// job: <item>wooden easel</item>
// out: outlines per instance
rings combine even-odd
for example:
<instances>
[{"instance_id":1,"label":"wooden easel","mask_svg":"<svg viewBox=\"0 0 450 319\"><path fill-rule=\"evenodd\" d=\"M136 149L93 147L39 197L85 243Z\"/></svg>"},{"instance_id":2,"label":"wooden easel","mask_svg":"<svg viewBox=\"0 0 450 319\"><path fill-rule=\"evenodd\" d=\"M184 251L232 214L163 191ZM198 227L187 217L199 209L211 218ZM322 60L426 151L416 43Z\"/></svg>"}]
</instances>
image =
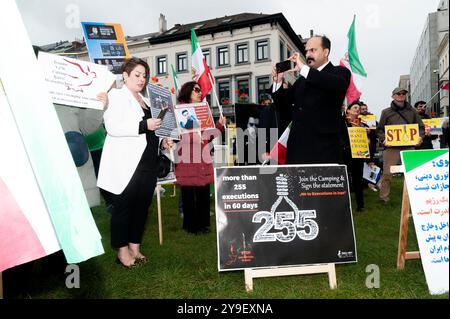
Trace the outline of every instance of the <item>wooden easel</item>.
<instances>
[{"instance_id":1,"label":"wooden easel","mask_svg":"<svg viewBox=\"0 0 450 319\"><path fill-rule=\"evenodd\" d=\"M404 269L406 260L415 259L420 259L420 252L416 251L408 252L406 251L408 231L408 225L410 213L410 203L406 185L406 181L404 181L403 189L402 202L401 214L399 236L398 253L397 260L397 269L400 270ZM396 166L391 166L390 173L404 173L404 169L402 165Z\"/></svg>"},{"instance_id":2,"label":"wooden easel","mask_svg":"<svg viewBox=\"0 0 450 319\"><path fill-rule=\"evenodd\" d=\"M320 273L328 273L330 289L337 289L335 266L334 262L329 264L319 265L313 265L293 267L266 268L256 269L244 269L245 281L245 287L247 292L253 292L253 279L256 278L283 276L300 275Z\"/></svg>"}]
</instances>

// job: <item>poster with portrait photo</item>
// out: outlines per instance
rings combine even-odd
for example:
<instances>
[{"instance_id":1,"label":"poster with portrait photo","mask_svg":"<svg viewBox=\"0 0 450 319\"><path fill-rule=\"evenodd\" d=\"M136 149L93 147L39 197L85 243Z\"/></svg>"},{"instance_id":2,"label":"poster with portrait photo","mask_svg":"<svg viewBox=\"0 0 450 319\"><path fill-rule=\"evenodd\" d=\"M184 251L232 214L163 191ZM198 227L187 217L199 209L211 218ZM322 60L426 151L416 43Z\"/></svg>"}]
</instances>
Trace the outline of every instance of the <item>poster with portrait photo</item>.
<instances>
[{"instance_id":1,"label":"poster with portrait photo","mask_svg":"<svg viewBox=\"0 0 450 319\"><path fill-rule=\"evenodd\" d=\"M171 93L168 89L151 83L147 84L147 95L149 100L151 113L153 118L158 118L162 111L166 109L164 116L161 123L161 127L155 131L156 136L161 137L168 137L176 140L180 139L177 123L175 116Z\"/></svg>"},{"instance_id":2,"label":"poster with portrait photo","mask_svg":"<svg viewBox=\"0 0 450 319\"><path fill-rule=\"evenodd\" d=\"M181 104L175 106L175 114L178 126L181 134L189 132L197 132L215 128L214 120L211 111L207 102L200 102L202 103Z\"/></svg>"},{"instance_id":3,"label":"poster with portrait photo","mask_svg":"<svg viewBox=\"0 0 450 319\"><path fill-rule=\"evenodd\" d=\"M122 28L120 24L114 23L85 22L81 22L90 60L95 63L106 65L110 71L117 75L121 75L121 67L125 59L129 59L131 57L128 50Z\"/></svg>"},{"instance_id":4,"label":"poster with portrait photo","mask_svg":"<svg viewBox=\"0 0 450 319\"><path fill-rule=\"evenodd\" d=\"M117 38L114 25L110 25L95 23L85 23L83 26L86 31L87 39L92 40L90 39L99 40L117 40Z\"/></svg>"},{"instance_id":5,"label":"poster with portrait photo","mask_svg":"<svg viewBox=\"0 0 450 319\"><path fill-rule=\"evenodd\" d=\"M258 150L258 139L260 114L264 106L255 104L235 104L236 126L236 155L237 155L236 159L237 165L251 165L260 164L259 157L259 153L266 151L264 150Z\"/></svg>"}]
</instances>

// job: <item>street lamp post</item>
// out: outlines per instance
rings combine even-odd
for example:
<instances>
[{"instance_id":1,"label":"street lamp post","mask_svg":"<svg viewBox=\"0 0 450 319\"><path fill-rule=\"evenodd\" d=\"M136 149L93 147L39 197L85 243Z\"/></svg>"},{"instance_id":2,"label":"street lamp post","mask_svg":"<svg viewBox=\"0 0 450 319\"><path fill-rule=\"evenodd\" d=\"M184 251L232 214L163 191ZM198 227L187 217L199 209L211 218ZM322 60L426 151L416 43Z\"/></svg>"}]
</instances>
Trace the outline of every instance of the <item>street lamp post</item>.
<instances>
[{"instance_id":1,"label":"street lamp post","mask_svg":"<svg viewBox=\"0 0 450 319\"><path fill-rule=\"evenodd\" d=\"M441 88L440 83L440 77L439 70L435 69L437 70L433 70L433 73L437 74L438 85L438 89L437 96L438 100L436 104L433 105L436 105L436 109L435 111L436 117L440 117L440 92Z\"/></svg>"}]
</instances>

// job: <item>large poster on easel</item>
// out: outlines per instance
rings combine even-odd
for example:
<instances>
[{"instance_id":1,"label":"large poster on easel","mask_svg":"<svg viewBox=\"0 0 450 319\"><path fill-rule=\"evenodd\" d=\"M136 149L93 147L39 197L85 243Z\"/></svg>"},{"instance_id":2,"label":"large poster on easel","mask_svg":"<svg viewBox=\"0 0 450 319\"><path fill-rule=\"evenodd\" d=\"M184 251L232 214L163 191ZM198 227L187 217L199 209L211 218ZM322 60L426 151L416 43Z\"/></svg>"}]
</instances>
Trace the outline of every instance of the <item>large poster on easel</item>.
<instances>
[{"instance_id":1,"label":"large poster on easel","mask_svg":"<svg viewBox=\"0 0 450 319\"><path fill-rule=\"evenodd\" d=\"M357 258L346 167L341 165L317 166L311 165L295 166L264 166L224 167L215 169L216 215L219 271L266 267L356 262Z\"/></svg>"},{"instance_id":2,"label":"large poster on easel","mask_svg":"<svg viewBox=\"0 0 450 319\"><path fill-rule=\"evenodd\" d=\"M405 169L405 179L409 196L412 200L410 202L422 263L430 294L441 294L449 291L449 149L437 150L405 151L401 152L402 159Z\"/></svg>"}]
</instances>

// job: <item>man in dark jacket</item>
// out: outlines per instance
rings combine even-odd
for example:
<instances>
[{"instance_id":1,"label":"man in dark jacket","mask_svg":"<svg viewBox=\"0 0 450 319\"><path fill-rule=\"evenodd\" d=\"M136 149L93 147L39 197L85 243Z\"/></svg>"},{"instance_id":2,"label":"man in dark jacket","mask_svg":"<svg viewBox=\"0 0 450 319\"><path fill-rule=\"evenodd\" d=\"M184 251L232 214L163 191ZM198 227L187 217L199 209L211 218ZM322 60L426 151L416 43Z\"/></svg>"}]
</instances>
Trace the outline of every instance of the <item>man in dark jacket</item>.
<instances>
[{"instance_id":1,"label":"man in dark jacket","mask_svg":"<svg viewBox=\"0 0 450 319\"><path fill-rule=\"evenodd\" d=\"M425 128L425 133L424 135L422 144L419 146L415 148L418 149L433 149L433 146L432 141L438 138L438 135L431 135L430 129L426 127ZM422 120L425 119L431 119L431 117L427 114L426 113L426 102L424 101L419 101L414 104L414 106Z\"/></svg>"},{"instance_id":2,"label":"man in dark jacket","mask_svg":"<svg viewBox=\"0 0 450 319\"><path fill-rule=\"evenodd\" d=\"M392 95L393 100L390 107L383 110L380 119L377 129L377 133L380 143L384 144L386 148L383 153L383 174L381 180L380 194L379 195L381 201L385 202L389 202L390 187L392 176L390 172L390 167L400 163L400 152L404 150L414 150L414 147L387 147L385 137L385 126L390 125L419 124L419 145L421 144L424 134L424 125L419 115L416 111L406 100L407 90L399 87L398 87L393 90Z\"/></svg>"},{"instance_id":3,"label":"man in dark jacket","mask_svg":"<svg viewBox=\"0 0 450 319\"><path fill-rule=\"evenodd\" d=\"M346 67L334 66L328 60L331 44L329 39L324 36L313 36L306 44L306 66L301 59L298 52L288 59L296 63L294 70L300 72L300 77L289 90L280 90L282 74L277 74L275 68L273 72L274 92L273 97L276 105L279 100L287 101L286 108L279 107L280 112L291 113L292 125L287 145L286 164L293 164L343 163L343 153L341 145L342 128L345 124L341 115L341 108L350 81L351 73Z\"/></svg>"}]
</instances>

